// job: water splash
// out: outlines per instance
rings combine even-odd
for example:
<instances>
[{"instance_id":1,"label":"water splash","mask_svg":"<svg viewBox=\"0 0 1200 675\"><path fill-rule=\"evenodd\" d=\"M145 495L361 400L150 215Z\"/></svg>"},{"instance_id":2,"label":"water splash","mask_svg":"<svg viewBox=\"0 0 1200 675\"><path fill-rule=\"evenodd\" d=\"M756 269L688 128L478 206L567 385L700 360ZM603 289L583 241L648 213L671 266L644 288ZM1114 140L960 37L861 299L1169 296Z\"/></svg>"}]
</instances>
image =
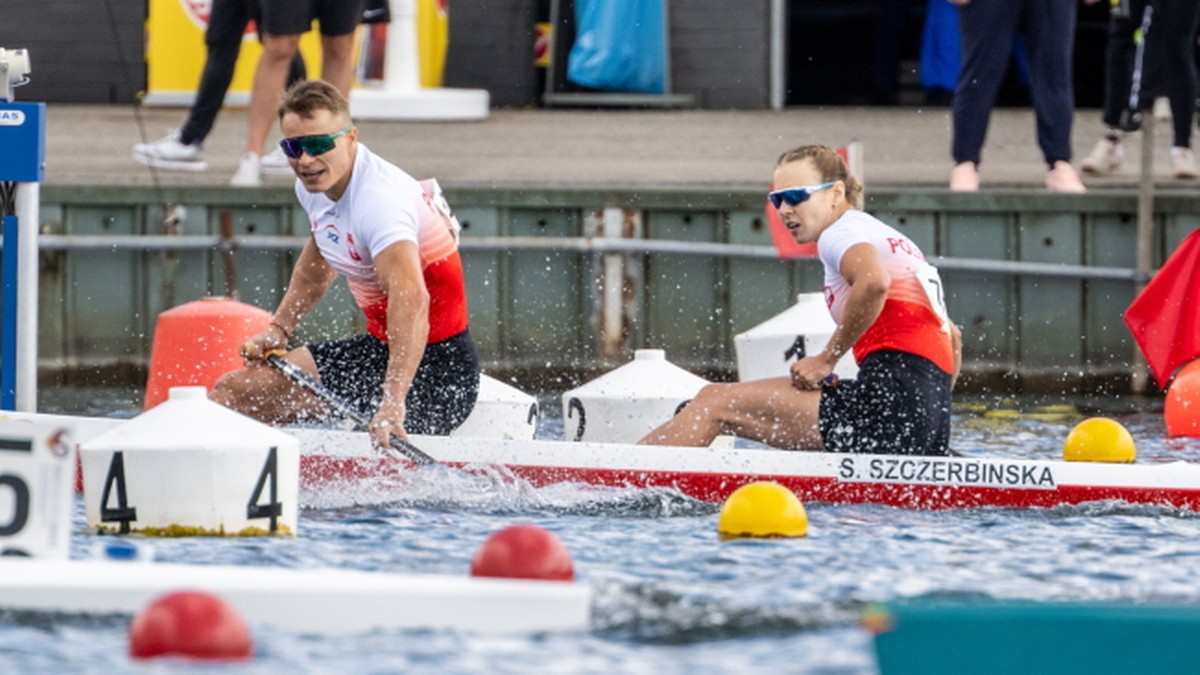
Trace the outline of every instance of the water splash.
<instances>
[{"instance_id":1,"label":"water splash","mask_svg":"<svg viewBox=\"0 0 1200 675\"><path fill-rule=\"evenodd\" d=\"M538 488L503 466L489 464L467 465L461 470L438 465L355 480L339 481L301 490L301 504L307 509L332 509L377 506L389 508L408 508L452 512L466 511L494 514L535 514L565 516L603 516L625 518L695 517L715 513L719 507L692 498L674 489L599 486L581 483L556 483Z\"/></svg>"}]
</instances>

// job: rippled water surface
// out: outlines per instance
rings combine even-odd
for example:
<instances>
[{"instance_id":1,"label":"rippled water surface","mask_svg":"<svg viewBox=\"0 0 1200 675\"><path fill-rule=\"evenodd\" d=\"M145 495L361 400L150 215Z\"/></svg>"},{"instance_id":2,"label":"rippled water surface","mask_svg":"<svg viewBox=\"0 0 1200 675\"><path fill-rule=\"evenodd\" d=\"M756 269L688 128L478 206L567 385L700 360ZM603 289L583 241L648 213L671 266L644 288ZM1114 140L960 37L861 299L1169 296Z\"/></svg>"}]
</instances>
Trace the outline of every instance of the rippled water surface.
<instances>
[{"instance_id":1,"label":"rippled water surface","mask_svg":"<svg viewBox=\"0 0 1200 675\"><path fill-rule=\"evenodd\" d=\"M572 553L579 582L594 590L590 631L499 637L443 631L377 631L340 637L312 637L256 626L254 661L236 672L451 672L455 673L602 672L644 673L743 672L760 666L781 672L868 673L876 671L870 635L858 623L867 604L907 598L970 598L1200 602L1200 516L1171 509L1103 503L1052 509L981 509L929 512L875 506L806 504L811 528L807 539L717 541L718 505L702 504L669 490L602 489L574 484L534 489L498 471L482 476L449 476L436 468L398 484L361 485L354 489L304 494L299 537L292 539L187 539L154 541L157 560L203 564L262 565L301 568L332 566L377 571L465 575L477 547L493 532L514 523L534 523L555 532ZM145 669L125 657L128 617L70 618L0 614L0 664L21 672L105 672ZM956 413L953 446L967 455L1057 457L1069 428L1096 411L1089 405L981 399L963 404ZM1107 405L1105 409L1134 433L1141 462L1200 461L1200 441L1165 440L1160 412ZM96 540L84 534L80 506L72 557L89 557ZM157 664L151 670L185 669L181 664Z\"/></svg>"}]
</instances>

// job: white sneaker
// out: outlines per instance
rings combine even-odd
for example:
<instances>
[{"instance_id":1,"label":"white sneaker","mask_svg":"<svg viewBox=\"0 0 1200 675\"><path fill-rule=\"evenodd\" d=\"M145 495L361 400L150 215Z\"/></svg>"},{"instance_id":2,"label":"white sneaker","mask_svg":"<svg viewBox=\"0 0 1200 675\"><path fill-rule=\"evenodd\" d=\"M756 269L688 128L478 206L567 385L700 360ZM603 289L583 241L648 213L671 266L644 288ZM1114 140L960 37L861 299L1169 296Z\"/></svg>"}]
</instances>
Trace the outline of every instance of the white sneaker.
<instances>
[{"instance_id":1,"label":"white sneaker","mask_svg":"<svg viewBox=\"0 0 1200 675\"><path fill-rule=\"evenodd\" d=\"M246 152L242 156L239 162L239 166L230 181L230 185L236 187L257 187L263 185L262 169L260 157L256 154L252 152Z\"/></svg>"},{"instance_id":2,"label":"white sneaker","mask_svg":"<svg viewBox=\"0 0 1200 675\"><path fill-rule=\"evenodd\" d=\"M131 155L134 160L140 163L158 168L191 171L203 171L207 169L207 163L203 161L202 155L203 149L200 143L188 145L181 143L179 130L171 130L166 137L152 143L139 143L134 145Z\"/></svg>"},{"instance_id":3,"label":"white sneaker","mask_svg":"<svg viewBox=\"0 0 1200 675\"><path fill-rule=\"evenodd\" d=\"M1170 102L1167 97L1157 97L1154 102L1153 107L1153 115L1157 121L1166 122L1172 120L1172 112Z\"/></svg>"},{"instance_id":4,"label":"white sneaker","mask_svg":"<svg viewBox=\"0 0 1200 675\"><path fill-rule=\"evenodd\" d=\"M283 175L290 176L295 174L287 157L283 152L282 148L277 147L274 151L266 155L261 158L261 164L262 172L267 175Z\"/></svg>"},{"instance_id":5,"label":"white sneaker","mask_svg":"<svg viewBox=\"0 0 1200 675\"><path fill-rule=\"evenodd\" d=\"M1172 147L1170 152L1174 176L1180 179L1191 179L1197 177L1197 169L1193 153L1190 148L1182 147Z\"/></svg>"},{"instance_id":6,"label":"white sneaker","mask_svg":"<svg viewBox=\"0 0 1200 675\"><path fill-rule=\"evenodd\" d=\"M1103 137L1097 142L1088 156L1083 159L1080 165L1081 170L1087 173L1096 175L1107 174L1117 169L1123 161L1123 147L1119 141L1115 142Z\"/></svg>"}]
</instances>

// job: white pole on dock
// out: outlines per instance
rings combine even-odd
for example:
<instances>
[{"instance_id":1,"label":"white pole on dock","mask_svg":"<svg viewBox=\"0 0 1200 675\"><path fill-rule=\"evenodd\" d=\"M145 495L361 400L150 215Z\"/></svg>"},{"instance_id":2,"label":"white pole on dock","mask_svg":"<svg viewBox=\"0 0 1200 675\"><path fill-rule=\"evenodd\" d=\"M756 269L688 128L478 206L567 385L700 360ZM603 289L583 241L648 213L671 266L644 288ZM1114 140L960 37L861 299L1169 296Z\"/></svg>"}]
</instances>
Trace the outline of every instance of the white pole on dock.
<instances>
[{"instance_id":1,"label":"white pole on dock","mask_svg":"<svg viewBox=\"0 0 1200 675\"><path fill-rule=\"evenodd\" d=\"M770 76L769 89L770 106L772 110L782 110L786 103L785 97L786 89L785 75L786 45L786 5L785 0L770 0L769 57Z\"/></svg>"},{"instance_id":2,"label":"white pole on dock","mask_svg":"<svg viewBox=\"0 0 1200 675\"><path fill-rule=\"evenodd\" d=\"M17 294L16 371L15 410L25 412L35 412L37 407L37 353L39 272L38 235L40 184L36 182L18 183L16 195L16 213L19 231L18 243Z\"/></svg>"},{"instance_id":3,"label":"white pole on dock","mask_svg":"<svg viewBox=\"0 0 1200 675\"><path fill-rule=\"evenodd\" d=\"M425 88L420 86L416 0L392 0L392 20L388 26L384 57L384 85L380 88L355 88L350 95L351 114L356 119L389 120L482 120L488 116L490 96L487 90L476 89Z\"/></svg>"}]
</instances>

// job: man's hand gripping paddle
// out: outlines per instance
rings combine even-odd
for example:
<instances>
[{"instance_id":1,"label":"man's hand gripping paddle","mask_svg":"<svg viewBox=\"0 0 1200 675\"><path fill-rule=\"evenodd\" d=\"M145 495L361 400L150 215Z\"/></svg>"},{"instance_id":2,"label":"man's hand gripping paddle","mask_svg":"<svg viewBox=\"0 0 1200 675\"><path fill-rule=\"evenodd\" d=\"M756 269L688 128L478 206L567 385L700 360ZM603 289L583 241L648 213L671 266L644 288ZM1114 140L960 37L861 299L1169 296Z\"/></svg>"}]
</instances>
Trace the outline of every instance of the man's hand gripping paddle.
<instances>
[{"instance_id":1,"label":"man's hand gripping paddle","mask_svg":"<svg viewBox=\"0 0 1200 675\"><path fill-rule=\"evenodd\" d=\"M369 420L357 410L341 399L294 364L284 359L276 353L269 353L266 358L267 362L296 384L319 398L364 431L368 429ZM440 463L411 443L394 434L390 434L390 448L405 457L419 464L427 465Z\"/></svg>"}]
</instances>

